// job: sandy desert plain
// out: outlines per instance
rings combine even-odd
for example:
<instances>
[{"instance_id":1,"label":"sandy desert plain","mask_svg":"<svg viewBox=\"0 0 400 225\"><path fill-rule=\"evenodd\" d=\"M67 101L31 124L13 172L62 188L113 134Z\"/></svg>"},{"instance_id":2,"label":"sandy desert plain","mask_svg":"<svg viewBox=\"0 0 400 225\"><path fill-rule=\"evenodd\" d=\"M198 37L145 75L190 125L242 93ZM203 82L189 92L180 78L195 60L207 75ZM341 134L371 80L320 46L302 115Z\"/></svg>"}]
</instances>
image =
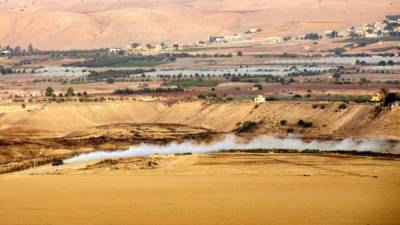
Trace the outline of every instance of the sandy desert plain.
<instances>
[{"instance_id":1,"label":"sandy desert plain","mask_svg":"<svg viewBox=\"0 0 400 225\"><path fill-rule=\"evenodd\" d=\"M52 0L0 0L0 169L0 225L48 225L200 224L241 224L400 224L400 16L387 16L400 14L400 3L390 0L349 1L313 0L280 1L252 0L239 4L234 0L213 1L187 0L146 1L128 0L109 1L83 0L60 1ZM342 30L355 33L359 27L378 27L383 24L387 27L376 37L327 37L325 30ZM244 42L192 44L213 35L224 36L243 32L252 28L261 28ZM178 48L156 50L159 42L180 43ZM310 39L303 35L311 32L318 34ZM146 49L132 48L142 42ZM270 36L283 38L271 43Z\"/></svg>"}]
</instances>

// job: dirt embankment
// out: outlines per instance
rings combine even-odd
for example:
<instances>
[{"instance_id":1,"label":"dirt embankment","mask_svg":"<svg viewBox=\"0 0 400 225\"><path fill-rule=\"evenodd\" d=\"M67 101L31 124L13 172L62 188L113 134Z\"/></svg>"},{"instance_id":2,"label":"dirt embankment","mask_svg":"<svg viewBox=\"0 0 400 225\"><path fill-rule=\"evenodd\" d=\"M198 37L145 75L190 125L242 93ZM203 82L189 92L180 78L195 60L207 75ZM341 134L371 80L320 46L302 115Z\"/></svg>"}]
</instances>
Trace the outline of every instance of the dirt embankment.
<instances>
[{"instance_id":1,"label":"dirt embankment","mask_svg":"<svg viewBox=\"0 0 400 225\"><path fill-rule=\"evenodd\" d=\"M160 102L126 102L71 104L51 104L34 111L11 111L3 110L0 119L0 158L2 164L43 158L43 162L47 162L50 157L70 156L85 151L90 151L98 149L112 150L124 148L142 142L163 143L191 138L205 139L218 133L225 133L239 130L256 135L265 134L287 135L288 129L307 138L380 138L396 140L400 140L400 111L385 110L377 111L374 105L360 104L347 104L346 109L339 109L339 103L309 102L269 102L257 106L249 101L235 101L219 103L198 101L194 102L183 102L172 105L168 105ZM313 123L311 128L304 128L296 123L300 120ZM245 125L247 121L251 121L254 125L247 129L237 129ZM281 124L281 120L287 120L286 126Z\"/></svg>"},{"instance_id":2,"label":"dirt embankment","mask_svg":"<svg viewBox=\"0 0 400 225\"><path fill-rule=\"evenodd\" d=\"M175 124L116 124L112 125L104 125L92 128L82 131L74 132L64 137L50 138L36 138L32 139L26 138L0 138L0 174L7 172L17 171L50 163L54 159L65 159L84 152L88 152L99 149L113 151L127 148L140 143L154 143L161 144L188 139L205 139L214 134L213 132L205 129Z\"/></svg>"},{"instance_id":3,"label":"dirt embankment","mask_svg":"<svg viewBox=\"0 0 400 225\"><path fill-rule=\"evenodd\" d=\"M34 111L23 110L10 112L3 110L0 120L0 138L41 139L45 138L86 137L93 137L97 135L109 136L115 133L124 136L129 129L110 126L120 124L136 124L134 131L142 125L143 134L150 135L158 131L157 125L168 124L175 124L177 128L183 126L217 132L231 132L246 121L258 122L257 129L252 131L261 134L269 133L284 134L289 126L294 128L295 132L309 137L316 137L327 136L339 138L343 137L400 139L400 112L391 110L376 111L375 106L371 104L347 104L345 109L339 109L340 103L291 101L285 102L267 102L256 107L254 103L247 101L236 101L217 103L201 101L185 102L169 105L159 102L122 102L59 104L51 104ZM308 129L301 128L296 124L301 119L306 121L313 122L313 127ZM287 126L280 126L281 120L287 120ZM187 131L183 128L179 132L184 133ZM169 134L168 129L163 134Z\"/></svg>"}]
</instances>

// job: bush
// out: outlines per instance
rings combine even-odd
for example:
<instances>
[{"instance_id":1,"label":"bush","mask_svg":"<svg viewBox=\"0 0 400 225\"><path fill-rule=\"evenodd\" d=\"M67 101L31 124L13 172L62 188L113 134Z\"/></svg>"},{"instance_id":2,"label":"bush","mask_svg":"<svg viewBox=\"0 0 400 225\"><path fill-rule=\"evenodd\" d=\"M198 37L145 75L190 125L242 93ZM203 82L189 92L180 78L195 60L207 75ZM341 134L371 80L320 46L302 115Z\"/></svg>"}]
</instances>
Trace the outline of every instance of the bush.
<instances>
[{"instance_id":1,"label":"bush","mask_svg":"<svg viewBox=\"0 0 400 225\"><path fill-rule=\"evenodd\" d=\"M378 63L378 66L386 66L386 62L382 60Z\"/></svg>"},{"instance_id":2,"label":"bush","mask_svg":"<svg viewBox=\"0 0 400 225\"><path fill-rule=\"evenodd\" d=\"M296 94L292 97L295 98L301 98L303 97L299 94Z\"/></svg>"},{"instance_id":3,"label":"bush","mask_svg":"<svg viewBox=\"0 0 400 225\"><path fill-rule=\"evenodd\" d=\"M74 90L72 87L69 87L67 90L66 94L65 95L65 96L70 97L75 95Z\"/></svg>"},{"instance_id":4,"label":"bush","mask_svg":"<svg viewBox=\"0 0 400 225\"><path fill-rule=\"evenodd\" d=\"M258 90L262 90L263 88L262 84L258 83L253 86L256 87Z\"/></svg>"},{"instance_id":5,"label":"bush","mask_svg":"<svg viewBox=\"0 0 400 225\"><path fill-rule=\"evenodd\" d=\"M290 128L287 129L287 133L293 133L294 131L294 129L290 127Z\"/></svg>"},{"instance_id":6,"label":"bush","mask_svg":"<svg viewBox=\"0 0 400 225\"><path fill-rule=\"evenodd\" d=\"M347 104L345 103L341 103L343 104L340 104L338 108L339 110L343 110L347 109Z\"/></svg>"},{"instance_id":7,"label":"bush","mask_svg":"<svg viewBox=\"0 0 400 225\"><path fill-rule=\"evenodd\" d=\"M240 82L240 78L236 76L233 76L230 81L233 82Z\"/></svg>"},{"instance_id":8,"label":"bush","mask_svg":"<svg viewBox=\"0 0 400 225\"><path fill-rule=\"evenodd\" d=\"M200 94L196 97L199 99L206 99L206 96L201 94Z\"/></svg>"},{"instance_id":9,"label":"bush","mask_svg":"<svg viewBox=\"0 0 400 225\"><path fill-rule=\"evenodd\" d=\"M307 122L304 124L304 128L311 128L313 125L313 123L311 122Z\"/></svg>"},{"instance_id":10,"label":"bush","mask_svg":"<svg viewBox=\"0 0 400 225\"><path fill-rule=\"evenodd\" d=\"M48 87L45 92L45 96L49 97L53 96L54 90L52 87Z\"/></svg>"},{"instance_id":11,"label":"bush","mask_svg":"<svg viewBox=\"0 0 400 225\"><path fill-rule=\"evenodd\" d=\"M257 123L252 121L245 121L240 127L235 130L238 132L245 132L257 126Z\"/></svg>"},{"instance_id":12,"label":"bush","mask_svg":"<svg viewBox=\"0 0 400 225\"><path fill-rule=\"evenodd\" d=\"M311 122L307 122L303 120L299 120L298 123L298 125L303 127L304 128L309 128L313 126L313 123Z\"/></svg>"},{"instance_id":13,"label":"bush","mask_svg":"<svg viewBox=\"0 0 400 225\"><path fill-rule=\"evenodd\" d=\"M316 33L309 33L305 35L304 39L307 40L319 40L320 38L320 36Z\"/></svg>"},{"instance_id":14,"label":"bush","mask_svg":"<svg viewBox=\"0 0 400 225\"><path fill-rule=\"evenodd\" d=\"M283 126L287 125L287 120L281 120L280 123L281 126Z\"/></svg>"},{"instance_id":15,"label":"bush","mask_svg":"<svg viewBox=\"0 0 400 225\"><path fill-rule=\"evenodd\" d=\"M112 84L116 81L112 78L109 78L106 80L107 84Z\"/></svg>"}]
</instances>

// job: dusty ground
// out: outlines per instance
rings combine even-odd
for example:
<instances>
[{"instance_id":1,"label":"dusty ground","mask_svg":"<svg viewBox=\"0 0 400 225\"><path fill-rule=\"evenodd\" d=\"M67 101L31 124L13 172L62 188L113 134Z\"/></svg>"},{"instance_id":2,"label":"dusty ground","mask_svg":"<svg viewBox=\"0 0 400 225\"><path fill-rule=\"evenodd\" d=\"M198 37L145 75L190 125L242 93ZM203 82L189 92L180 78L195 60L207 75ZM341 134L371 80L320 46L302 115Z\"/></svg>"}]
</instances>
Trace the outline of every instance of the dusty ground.
<instances>
[{"instance_id":1,"label":"dusty ground","mask_svg":"<svg viewBox=\"0 0 400 225\"><path fill-rule=\"evenodd\" d=\"M289 154L253 154L234 153L224 154L173 156L154 156L147 158L132 158L109 163L98 163L91 166L66 166L56 175L43 175L30 176L29 173L44 171L46 167L0 177L0 219L0 224L8 225L25 224L77 224L122 224L238 224L242 225L267 224L396 224L400 219L398 212L400 208L400 164L398 160L340 156ZM148 161L157 162L157 166L146 167Z\"/></svg>"}]
</instances>

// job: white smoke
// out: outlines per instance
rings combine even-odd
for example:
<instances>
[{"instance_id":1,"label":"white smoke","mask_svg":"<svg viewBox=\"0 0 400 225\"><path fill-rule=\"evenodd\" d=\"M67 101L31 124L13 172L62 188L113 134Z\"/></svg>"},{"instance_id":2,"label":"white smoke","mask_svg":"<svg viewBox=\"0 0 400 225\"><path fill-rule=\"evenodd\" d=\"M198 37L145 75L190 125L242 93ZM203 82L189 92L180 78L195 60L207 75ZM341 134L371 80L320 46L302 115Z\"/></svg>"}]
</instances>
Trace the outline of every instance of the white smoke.
<instances>
[{"instance_id":1,"label":"white smoke","mask_svg":"<svg viewBox=\"0 0 400 225\"><path fill-rule=\"evenodd\" d=\"M72 163L106 159L114 159L141 156L146 156L157 153L159 154L192 153L202 153L217 152L225 150L247 150L264 149L268 150L275 149L296 150L300 151L309 150L332 151L350 151L392 153L400 154L400 143L396 145L380 140L369 140L357 141L353 139L347 139L340 141L316 141L316 140L308 142L296 137L292 137L280 138L272 136L261 136L254 138L250 141L246 141L234 135L227 135L221 140L208 143L197 143L193 141L186 141L182 143L173 142L165 145L141 144L131 147L127 150L110 152L101 151L82 154L65 161L65 163Z\"/></svg>"}]
</instances>

